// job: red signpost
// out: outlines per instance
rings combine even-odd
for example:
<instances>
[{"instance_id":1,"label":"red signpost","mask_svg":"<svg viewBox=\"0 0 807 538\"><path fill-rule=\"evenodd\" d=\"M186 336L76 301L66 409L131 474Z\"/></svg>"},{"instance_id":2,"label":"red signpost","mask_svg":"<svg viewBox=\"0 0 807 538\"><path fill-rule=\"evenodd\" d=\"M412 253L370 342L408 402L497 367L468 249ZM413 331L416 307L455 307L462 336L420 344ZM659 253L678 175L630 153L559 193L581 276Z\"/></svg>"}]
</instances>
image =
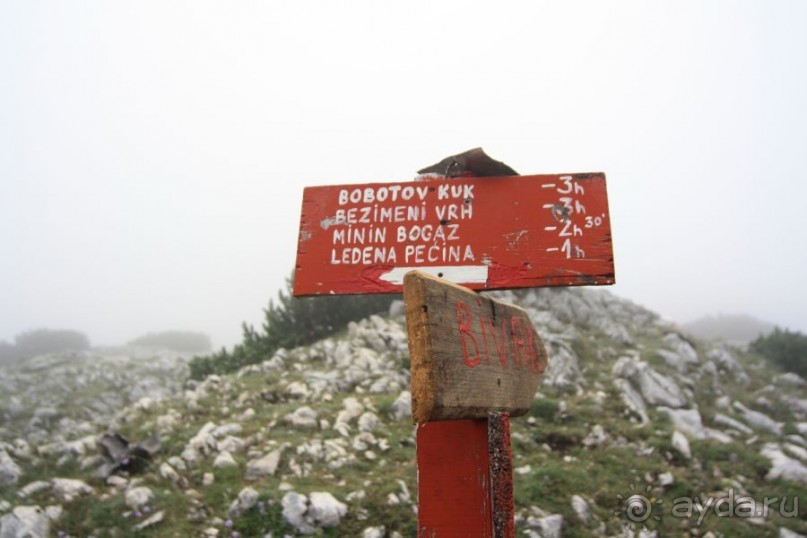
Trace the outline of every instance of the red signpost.
<instances>
[{"instance_id":1,"label":"red signpost","mask_svg":"<svg viewBox=\"0 0 807 538\"><path fill-rule=\"evenodd\" d=\"M304 190L294 288L294 295L360 294L402 292L403 276L413 268L477 290L566 285L612 284L614 280L610 227L604 174L537 175L502 178L461 178L417 182L311 187Z\"/></svg>"},{"instance_id":2,"label":"red signpost","mask_svg":"<svg viewBox=\"0 0 807 538\"><path fill-rule=\"evenodd\" d=\"M508 417L526 413L548 361L539 337L523 310L479 295L471 291L526 287L613 284L614 278L610 225L604 174L590 173L487 178L437 179L417 182L309 187L304 192L294 287L295 296L404 292L412 370L413 419L418 423L417 442L419 512L418 537L514 537L513 490Z\"/></svg>"}]
</instances>

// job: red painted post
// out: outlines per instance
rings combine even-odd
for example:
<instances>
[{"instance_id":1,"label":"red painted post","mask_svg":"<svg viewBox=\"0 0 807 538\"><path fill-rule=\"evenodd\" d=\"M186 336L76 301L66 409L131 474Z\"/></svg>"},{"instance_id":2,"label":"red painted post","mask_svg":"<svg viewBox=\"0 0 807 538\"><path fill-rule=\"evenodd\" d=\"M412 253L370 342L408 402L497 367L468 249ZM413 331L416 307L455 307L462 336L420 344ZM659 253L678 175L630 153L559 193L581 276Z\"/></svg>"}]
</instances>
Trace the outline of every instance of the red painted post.
<instances>
[{"instance_id":1,"label":"red painted post","mask_svg":"<svg viewBox=\"0 0 807 538\"><path fill-rule=\"evenodd\" d=\"M505 413L489 413L489 419L463 420L424 423L418 426L417 436L418 490L419 505L418 520L418 537L455 537L511 538L515 537L512 463L509 414Z\"/></svg>"},{"instance_id":2,"label":"red painted post","mask_svg":"<svg viewBox=\"0 0 807 538\"><path fill-rule=\"evenodd\" d=\"M453 537L469 537L492 538L492 515L491 506L487 419L429 422L419 425L417 431L418 497L418 538Z\"/></svg>"}]
</instances>

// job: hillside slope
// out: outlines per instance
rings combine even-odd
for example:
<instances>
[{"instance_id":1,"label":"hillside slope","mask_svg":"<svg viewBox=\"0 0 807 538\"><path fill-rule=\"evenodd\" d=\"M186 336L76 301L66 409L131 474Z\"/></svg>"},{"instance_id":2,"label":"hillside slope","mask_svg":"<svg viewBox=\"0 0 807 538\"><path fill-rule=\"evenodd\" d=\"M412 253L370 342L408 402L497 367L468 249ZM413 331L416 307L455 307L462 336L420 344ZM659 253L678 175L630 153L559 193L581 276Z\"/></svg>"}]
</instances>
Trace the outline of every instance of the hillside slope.
<instances>
[{"instance_id":1,"label":"hillside slope","mask_svg":"<svg viewBox=\"0 0 807 538\"><path fill-rule=\"evenodd\" d=\"M31 536L299 536L415 536L417 499L414 435L410 414L407 341L400 307L387 318L375 316L350 325L347 331L308 347L282 351L231 376L211 376L173 396L148 398L110 415L105 427L134 443L158 435L163 443L144 469L121 457L114 472L98 445L103 429L61 439L54 436L4 437L0 445L0 538L25 535L21 528L33 529ZM529 416L512 420L518 534L525 536L796 536L807 533L806 509L797 503L807 500L807 384L797 376L782 374L761 358L713 344L688 341L655 314L599 289L549 289L494 294L526 308L549 350L550 366Z\"/></svg>"}]
</instances>

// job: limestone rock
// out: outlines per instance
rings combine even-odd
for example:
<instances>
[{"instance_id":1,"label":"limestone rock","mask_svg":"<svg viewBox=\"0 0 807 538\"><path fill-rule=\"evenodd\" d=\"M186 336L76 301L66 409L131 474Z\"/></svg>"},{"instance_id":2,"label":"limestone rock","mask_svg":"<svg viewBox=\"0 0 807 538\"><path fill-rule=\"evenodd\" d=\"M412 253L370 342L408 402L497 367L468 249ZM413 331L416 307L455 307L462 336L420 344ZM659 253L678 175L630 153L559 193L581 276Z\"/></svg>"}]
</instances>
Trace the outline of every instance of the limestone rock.
<instances>
[{"instance_id":1,"label":"limestone rock","mask_svg":"<svg viewBox=\"0 0 807 538\"><path fill-rule=\"evenodd\" d=\"M250 487L246 487L240 491L236 500L231 505L227 513L232 517L236 517L251 509L257 504L259 497L258 491Z\"/></svg>"},{"instance_id":2,"label":"limestone rock","mask_svg":"<svg viewBox=\"0 0 807 538\"><path fill-rule=\"evenodd\" d=\"M386 530L384 526L369 527L364 529L362 533L362 538L384 538Z\"/></svg>"},{"instance_id":3,"label":"limestone rock","mask_svg":"<svg viewBox=\"0 0 807 538\"><path fill-rule=\"evenodd\" d=\"M247 480L255 480L262 477L275 475L280 459L280 450L275 450L260 458L251 460L247 464L245 478Z\"/></svg>"},{"instance_id":4,"label":"limestone rock","mask_svg":"<svg viewBox=\"0 0 807 538\"><path fill-rule=\"evenodd\" d=\"M325 492L312 492L309 497L290 491L282 498L283 518L298 531L303 534L313 534L317 528L335 527L347 513L347 506L336 499L332 494Z\"/></svg>"},{"instance_id":5,"label":"limestone rock","mask_svg":"<svg viewBox=\"0 0 807 538\"><path fill-rule=\"evenodd\" d=\"M76 479L55 478L52 480L53 488L53 492L56 497L65 502L70 502L76 498L83 495L89 495L94 493L94 489L84 482Z\"/></svg>"},{"instance_id":6,"label":"limestone rock","mask_svg":"<svg viewBox=\"0 0 807 538\"><path fill-rule=\"evenodd\" d=\"M49 538L50 534L50 520L42 509L38 506L18 506L9 513L0 518L0 538Z\"/></svg>"},{"instance_id":7,"label":"limestone rock","mask_svg":"<svg viewBox=\"0 0 807 538\"><path fill-rule=\"evenodd\" d=\"M533 517L528 518L527 522L527 526L538 531L538 536L541 538L562 538L563 520L563 516L559 514L555 514L539 518Z\"/></svg>"},{"instance_id":8,"label":"limestone rock","mask_svg":"<svg viewBox=\"0 0 807 538\"><path fill-rule=\"evenodd\" d=\"M687 398L678 385L670 378L658 372L645 362L641 361L635 361L627 357L621 357L613 367L613 375L629 380L634 387L640 391L645 402L651 405L661 405L673 408L681 408L687 406Z\"/></svg>"},{"instance_id":9,"label":"limestone rock","mask_svg":"<svg viewBox=\"0 0 807 538\"><path fill-rule=\"evenodd\" d=\"M588 525L592 518L592 512L585 499L578 495L573 495L571 498L571 505L574 512L577 517L584 525Z\"/></svg>"},{"instance_id":10,"label":"limestone rock","mask_svg":"<svg viewBox=\"0 0 807 538\"><path fill-rule=\"evenodd\" d=\"M544 373L542 381L542 385L563 388L578 388L578 383L582 376L579 365L579 359L569 343L562 339L554 337L550 335L546 335L543 339L546 350L551 359L548 367Z\"/></svg>"},{"instance_id":11,"label":"limestone rock","mask_svg":"<svg viewBox=\"0 0 807 538\"><path fill-rule=\"evenodd\" d=\"M692 455L690 445L688 440L686 436L679 431L677 429L672 436L672 446L686 459L691 459Z\"/></svg>"},{"instance_id":12,"label":"limestone rock","mask_svg":"<svg viewBox=\"0 0 807 538\"><path fill-rule=\"evenodd\" d=\"M742 385L747 385L751 381L744 369L732 354L728 350L723 347L718 347L708 352L706 356L709 361L714 363L720 373L726 373L732 376L736 382Z\"/></svg>"},{"instance_id":13,"label":"limestone rock","mask_svg":"<svg viewBox=\"0 0 807 538\"><path fill-rule=\"evenodd\" d=\"M159 468L159 472L161 477L175 484L180 480L180 476L173 467L167 463L162 463Z\"/></svg>"},{"instance_id":14,"label":"limestone rock","mask_svg":"<svg viewBox=\"0 0 807 538\"><path fill-rule=\"evenodd\" d=\"M288 414L284 417L284 421L292 426L302 428L309 428L314 429L318 427L318 415L316 411L310 407L304 406L297 409L292 413Z\"/></svg>"},{"instance_id":15,"label":"limestone rock","mask_svg":"<svg viewBox=\"0 0 807 538\"><path fill-rule=\"evenodd\" d=\"M683 434L696 439L704 439L705 433L700 413L697 409L671 409L664 407L659 407L658 411L668 416L671 420L675 429Z\"/></svg>"},{"instance_id":16,"label":"limestone rock","mask_svg":"<svg viewBox=\"0 0 807 538\"><path fill-rule=\"evenodd\" d=\"M369 411L362 414L359 418L358 422L359 432L370 432L376 429L380 426L380 421L378 417L375 413Z\"/></svg>"},{"instance_id":17,"label":"limestone rock","mask_svg":"<svg viewBox=\"0 0 807 538\"><path fill-rule=\"evenodd\" d=\"M722 425L735 430L746 435L750 435L753 434L753 430L736 420L728 416L721 413L716 413L714 417L715 423Z\"/></svg>"},{"instance_id":18,"label":"limestone rock","mask_svg":"<svg viewBox=\"0 0 807 538\"><path fill-rule=\"evenodd\" d=\"M0 450L0 488L17 484L23 473L21 468L16 463L5 451Z\"/></svg>"},{"instance_id":19,"label":"limestone rock","mask_svg":"<svg viewBox=\"0 0 807 538\"><path fill-rule=\"evenodd\" d=\"M676 333L668 333L663 340L668 349L660 349L656 351L665 361L669 366L675 369L680 373L685 373L689 365L698 364L699 360L697 352L689 342Z\"/></svg>"},{"instance_id":20,"label":"limestone rock","mask_svg":"<svg viewBox=\"0 0 807 538\"><path fill-rule=\"evenodd\" d=\"M225 468L230 468L237 467L237 463L234 459L232 455L227 451L221 451L216 457L213 463L213 467L218 469Z\"/></svg>"},{"instance_id":21,"label":"limestone rock","mask_svg":"<svg viewBox=\"0 0 807 538\"><path fill-rule=\"evenodd\" d=\"M749 409L740 402L734 402L733 407L740 412L741 416L746 423L757 429L765 430L778 436L781 436L783 431L783 424L775 421L763 413Z\"/></svg>"},{"instance_id":22,"label":"limestone rock","mask_svg":"<svg viewBox=\"0 0 807 538\"><path fill-rule=\"evenodd\" d=\"M18 497L23 498L27 497L31 495L50 488L52 486L51 482L41 480L32 482L23 487L19 489L17 493Z\"/></svg>"},{"instance_id":23,"label":"limestone rock","mask_svg":"<svg viewBox=\"0 0 807 538\"><path fill-rule=\"evenodd\" d=\"M132 527L134 531L138 532L149 527L151 527L163 521L165 514L165 510L160 510L148 518L139 523Z\"/></svg>"},{"instance_id":24,"label":"limestone rock","mask_svg":"<svg viewBox=\"0 0 807 538\"><path fill-rule=\"evenodd\" d=\"M771 480L782 479L804 485L807 485L807 467L797 460L791 458L784 453L778 444L774 443L766 443L760 453L771 461L772 466L766 476L766 480Z\"/></svg>"},{"instance_id":25,"label":"limestone rock","mask_svg":"<svg viewBox=\"0 0 807 538\"><path fill-rule=\"evenodd\" d=\"M128 490L125 494L125 502L127 506L136 511L150 502L154 498L154 494L150 488L144 486L140 486Z\"/></svg>"},{"instance_id":26,"label":"limestone rock","mask_svg":"<svg viewBox=\"0 0 807 538\"><path fill-rule=\"evenodd\" d=\"M410 418L412 413L412 403L411 392L407 390L403 390L391 405L390 414L393 420L405 420Z\"/></svg>"},{"instance_id":27,"label":"limestone rock","mask_svg":"<svg viewBox=\"0 0 807 538\"><path fill-rule=\"evenodd\" d=\"M623 402L628 410L634 413L640 420L640 425L644 425L650 422L647 412L646 406L642 397L632 386L626 379L617 378L612 380L614 385L620 392Z\"/></svg>"}]
</instances>

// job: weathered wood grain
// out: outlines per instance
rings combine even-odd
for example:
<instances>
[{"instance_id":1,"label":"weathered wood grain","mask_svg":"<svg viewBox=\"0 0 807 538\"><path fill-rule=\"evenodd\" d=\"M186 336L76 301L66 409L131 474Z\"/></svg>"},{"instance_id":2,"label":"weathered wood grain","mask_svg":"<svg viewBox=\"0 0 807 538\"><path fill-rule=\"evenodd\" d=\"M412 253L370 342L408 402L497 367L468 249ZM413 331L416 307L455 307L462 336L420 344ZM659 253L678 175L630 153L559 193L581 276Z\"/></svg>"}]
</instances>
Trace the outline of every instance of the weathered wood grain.
<instances>
[{"instance_id":1,"label":"weathered wood grain","mask_svg":"<svg viewBox=\"0 0 807 538\"><path fill-rule=\"evenodd\" d=\"M497 178L462 178L393 183L309 187L304 189L293 292L295 296L401 292L404 273L415 268L477 290L551 286L612 284L615 278L605 175L601 173L582 174L540 175Z\"/></svg>"},{"instance_id":2,"label":"weathered wood grain","mask_svg":"<svg viewBox=\"0 0 807 538\"><path fill-rule=\"evenodd\" d=\"M479 418L487 418L489 411L505 411L514 417L527 413L548 362L547 355L540 338L525 312L518 307L500 302L419 271L412 271L406 275L404 283L404 300L409 341L412 387L413 420L418 422Z\"/></svg>"}]
</instances>

